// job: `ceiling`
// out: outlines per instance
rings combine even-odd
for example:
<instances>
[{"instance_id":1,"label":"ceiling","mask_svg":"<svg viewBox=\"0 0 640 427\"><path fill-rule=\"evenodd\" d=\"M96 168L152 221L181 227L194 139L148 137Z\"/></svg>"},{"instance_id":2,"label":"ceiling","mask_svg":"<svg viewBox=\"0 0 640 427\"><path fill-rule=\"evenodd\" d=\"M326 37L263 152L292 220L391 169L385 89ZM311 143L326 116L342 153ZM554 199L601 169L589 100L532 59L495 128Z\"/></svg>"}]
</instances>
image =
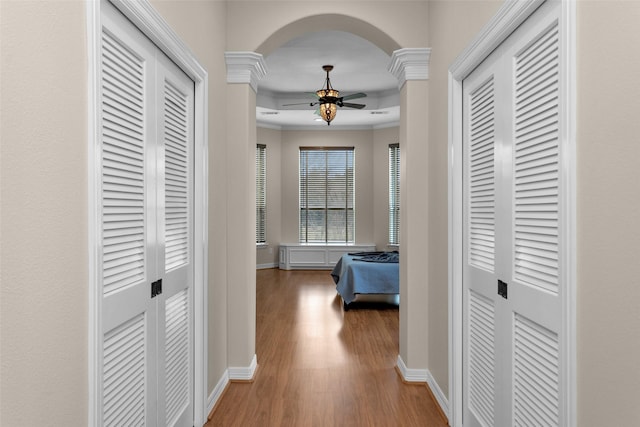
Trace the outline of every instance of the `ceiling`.
<instances>
[{"instance_id":1,"label":"ceiling","mask_svg":"<svg viewBox=\"0 0 640 427\"><path fill-rule=\"evenodd\" d=\"M259 126L283 129L350 129L379 128L397 125L399 120L399 99L398 80L387 70L391 59L386 53L365 39L350 33L339 31L311 32L289 41L266 57L267 75L258 83L256 117ZM339 108L336 117L328 127L325 121L315 121L320 117L314 114L316 107L308 104L315 101L313 93L324 85L326 74L321 67L327 64L335 66L330 75L331 84L342 96L364 91L368 96L349 102L366 104L366 108L359 110L345 107ZM294 107L282 105L300 103Z\"/></svg>"}]
</instances>

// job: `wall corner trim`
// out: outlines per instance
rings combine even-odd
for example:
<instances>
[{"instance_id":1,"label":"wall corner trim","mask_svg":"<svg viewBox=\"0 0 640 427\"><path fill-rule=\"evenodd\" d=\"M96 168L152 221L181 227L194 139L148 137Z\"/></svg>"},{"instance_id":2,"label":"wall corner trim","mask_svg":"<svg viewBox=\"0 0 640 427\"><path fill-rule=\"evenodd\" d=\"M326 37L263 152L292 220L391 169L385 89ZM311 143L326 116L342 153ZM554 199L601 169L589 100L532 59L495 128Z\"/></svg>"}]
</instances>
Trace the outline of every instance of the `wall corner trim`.
<instances>
[{"instance_id":1,"label":"wall corner trim","mask_svg":"<svg viewBox=\"0 0 640 427\"><path fill-rule=\"evenodd\" d=\"M403 381L409 383L426 383L444 414L449 418L449 407L448 400L437 382L428 369L411 369L407 367L400 355L398 355L396 365Z\"/></svg>"},{"instance_id":2,"label":"wall corner trim","mask_svg":"<svg viewBox=\"0 0 640 427\"><path fill-rule=\"evenodd\" d=\"M230 381L249 381L253 380L257 369L257 357L254 353L250 366L246 367L229 367L227 371L228 375Z\"/></svg>"},{"instance_id":3,"label":"wall corner trim","mask_svg":"<svg viewBox=\"0 0 640 427\"><path fill-rule=\"evenodd\" d=\"M253 52L225 52L225 60L227 68L227 83L238 84L248 83L256 93L258 82L267 74L266 62L261 54Z\"/></svg>"},{"instance_id":4,"label":"wall corner trim","mask_svg":"<svg viewBox=\"0 0 640 427\"><path fill-rule=\"evenodd\" d=\"M428 369L412 369L407 367L400 355L398 355L396 365L402 377L403 381L411 383L418 382L422 383L426 383L429 376L429 372Z\"/></svg>"},{"instance_id":5,"label":"wall corner trim","mask_svg":"<svg viewBox=\"0 0 640 427\"><path fill-rule=\"evenodd\" d=\"M431 48L405 48L396 50L392 53L391 60L388 71L398 79L398 88L401 89L407 80L428 80L429 76L429 67Z\"/></svg>"},{"instance_id":6,"label":"wall corner trim","mask_svg":"<svg viewBox=\"0 0 640 427\"><path fill-rule=\"evenodd\" d=\"M207 409L208 419L210 419L213 411L223 394L230 382L228 371L225 371L221 377L211 393L208 398L207 405Z\"/></svg>"},{"instance_id":7,"label":"wall corner trim","mask_svg":"<svg viewBox=\"0 0 640 427\"><path fill-rule=\"evenodd\" d=\"M446 416L448 421L450 420L449 411L449 406L447 397L429 371L427 371L428 376L427 379L427 384L436 400L441 409Z\"/></svg>"}]
</instances>

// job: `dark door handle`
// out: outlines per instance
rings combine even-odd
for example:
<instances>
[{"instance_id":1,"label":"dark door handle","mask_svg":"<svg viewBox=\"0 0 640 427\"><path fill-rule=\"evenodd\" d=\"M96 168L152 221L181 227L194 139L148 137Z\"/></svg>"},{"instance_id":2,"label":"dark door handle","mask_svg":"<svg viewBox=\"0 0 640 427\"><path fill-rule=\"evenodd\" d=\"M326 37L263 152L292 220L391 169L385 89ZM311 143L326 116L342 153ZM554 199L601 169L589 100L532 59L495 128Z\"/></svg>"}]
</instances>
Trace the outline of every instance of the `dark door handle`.
<instances>
[{"instance_id":1,"label":"dark door handle","mask_svg":"<svg viewBox=\"0 0 640 427\"><path fill-rule=\"evenodd\" d=\"M153 298L162 293L162 279L160 279L156 281L151 283L151 298Z\"/></svg>"},{"instance_id":2,"label":"dark door handle","mask_svg":"<svg viewBox=\"0 0 640 427\"><path fill-rule=\"evenodd\" d=\"M508 290L508 285L507 283L500 280L498 280L498 294L504 298L506 299L508 298L507 294Z\"/></svg>"}]
</instances>

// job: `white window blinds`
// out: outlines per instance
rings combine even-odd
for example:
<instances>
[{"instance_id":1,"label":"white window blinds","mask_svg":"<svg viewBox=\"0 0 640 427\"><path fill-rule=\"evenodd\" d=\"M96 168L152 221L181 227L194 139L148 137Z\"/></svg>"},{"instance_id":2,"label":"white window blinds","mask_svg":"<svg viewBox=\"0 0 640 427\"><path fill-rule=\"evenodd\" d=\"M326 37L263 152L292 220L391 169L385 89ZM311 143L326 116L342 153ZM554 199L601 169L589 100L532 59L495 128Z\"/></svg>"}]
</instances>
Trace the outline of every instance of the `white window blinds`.
<instances>
[{"instance_id":1,"label":"white window blinds","mask_svg":"<svg viewBox=\"0 0 640 427\"><path fill-rule=\"evenodd\" d=\"M389 244L394 245L399 245L400 199L400 149L399 144L390 144L389 147Z\"/></svg>"},{"instance_id":2,"label":"white window blinds","mask_svg":"<svg viewBox=\"0 0 640 427\"><path fill-rule=\"evenodd\" d=\"M300 156L299 196L300 204L299 235L300 242L309 243L353 243L355 239L354 226L354 147L334 147L330 148L308 147L300 147Z\"/></svg>"},{"instance_id":3,"label":"white window blinds","mask_svg":"<svg viewBox=\"0 0 640 427\"><path fill-rule=\"evenodd\" d=\"M261 144L257 144L256 149L256 243L259 244L266 243L266 145Z\"/></svg>"}]
</instances>

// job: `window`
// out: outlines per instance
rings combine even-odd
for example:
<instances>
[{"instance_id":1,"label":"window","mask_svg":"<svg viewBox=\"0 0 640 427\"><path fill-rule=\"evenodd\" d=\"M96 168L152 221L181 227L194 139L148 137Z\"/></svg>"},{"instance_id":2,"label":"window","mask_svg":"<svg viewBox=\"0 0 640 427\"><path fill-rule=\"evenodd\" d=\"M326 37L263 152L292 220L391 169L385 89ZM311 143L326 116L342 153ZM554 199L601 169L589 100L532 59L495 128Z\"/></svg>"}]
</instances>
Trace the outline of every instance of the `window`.
<instances>
[{"instance_id":1,"label":"window","mask_svg":"<svg viewBox=\"0 0 640 427\"><path fill-rule=\"evenodd\" d=\"M266 145L257 144L256 151L256 244L266 244Z\"/></svg>"},{"instance_id":2,"label":"window","mask_svg":"<svg viewBox=\"0 0 640 427\"><path fill-rule=\"evenodd\" d=\"M300 202L299 235L300 242L309 243L354 243L354 147L310 148L300 147L300 154L299 198Z\"/></svg>"},{"instance_id":3,"label":"window","mask_svg":"<svg viewBox=\"0 0 640 427\"><path fill-rule=\"evenodd\" d=\"M400 176L399 172L400 166L400 151L399 144L390 144L389 147L389 245L399 245L399 228L400 194Z\"/></svg>"}]
</instances>

